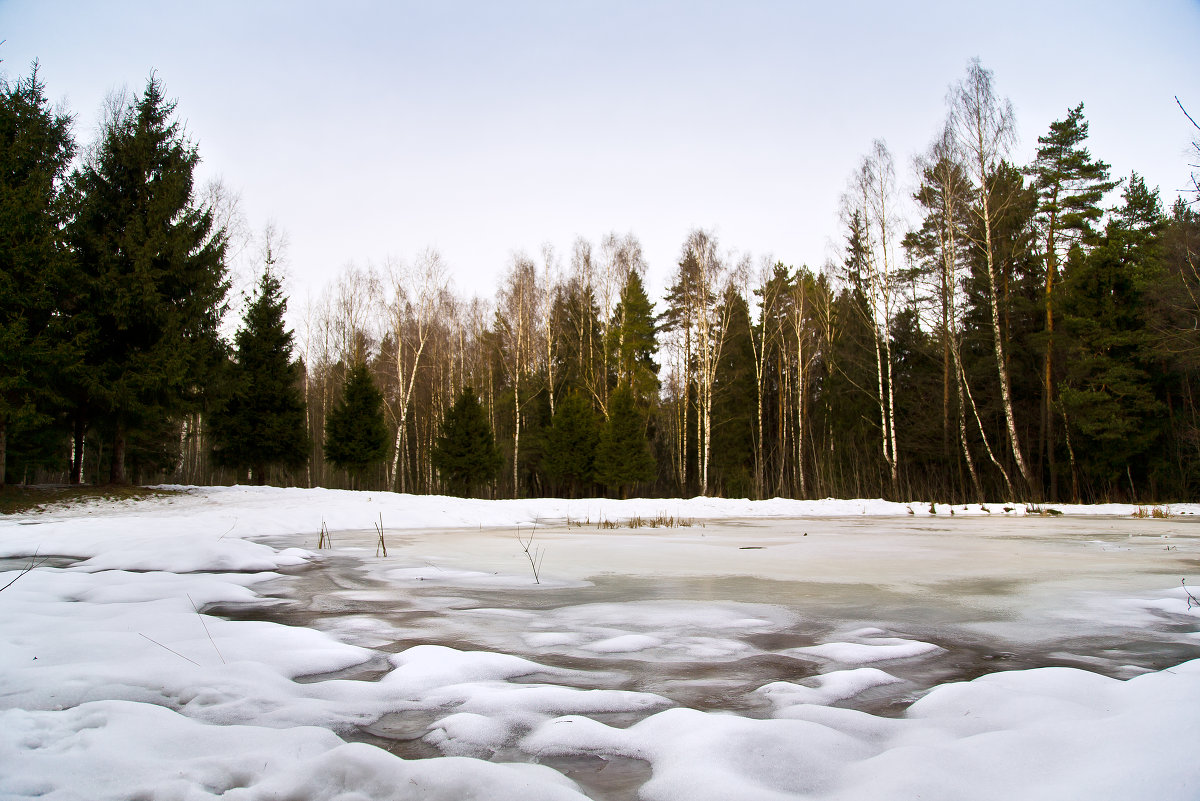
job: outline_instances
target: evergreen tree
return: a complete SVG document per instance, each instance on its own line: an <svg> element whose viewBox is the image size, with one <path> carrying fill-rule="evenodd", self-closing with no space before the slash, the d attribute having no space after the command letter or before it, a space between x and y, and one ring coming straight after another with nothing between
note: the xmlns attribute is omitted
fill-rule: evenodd
<svg viewBox="0 0 1200 801"><path fill-rule="evenodd" d="M630 487L654 479L656 465L646 434L644 417L637 407L632 389L628 386L619 386L610 397L608 418L604 425L600 436L595 465L597 479L624 500Z"/></svg>
<svg viewBox="0 0 1200 801"><path fill-rule="evenodd" d="M495 479L502 465L502 456L497 447L494 435L486 414L473 389L469 386L463 388L452 407L447 411L431 455L431 462L454 495L470 498L477 489Z"/></svg>
<svg viewBox="0 0 1200 801"><path fill-rule="evenodd" d="M1060 386L1061 406L1071 428L1075 468L1073 476L1083 475L1093 498L1127 490L1136 495L1163 435L1163 403L1157 398L1152 374L1154 337L1147 323L1146 291L1162 277L1161 235L1166 223L1156 192L1150 191L1135 172L1124 193L1125 201L1088 254L1077 248L1068 263L1062 307L1064 332L1069 336L1069 365Z"/></svg>
<svg viewBox="0 0 1200 801"><path fill-rule="evenodd" d="M34 63L30 76L11 84L0 79L0 488L5 484L8 435L13 425L36 432L44 428L57 401L50 392L56 373L61 373L75 358L74 348L60 325L58 298L66 286L64 273L68 258L61 234L65 213L61 190L65 173L74 153L70 116L51 111Z"/></svg>
<svg viewBox="0 0 1200 801"><path fill-rule="evenodd" d="M1200 494L1200 410L1197 405L1200 394L1200 269L1200 214L1190 208L1181 196L1174 204L1163 237L1164 268L1159 278L1149 286L1146 318L1150 329L1155 370L1162 378L1161 397L1168 410L1168 429L1155 476L1163 485L1158 497L1193 498Z"/></svg>
<svg viewBox="0 0 1200 801"><path fill-rule="evenodd" d="M619 302L615 309L609 330L610 344L617 370L616 381L631 386L637 402L646 409L657 399L659 388L658 372L660 366L653 360L657 349L657 330L652 302L648 298L641 278L636 270L631 270L622 289Z"/></svg>
<svg viewBox="0 0 1200 801"><path fill-rule="evenodd" d="M256 484L264 484L270 467L299 468L306 464L311 444L307 431L304 399L300 391L301 365L293 360L293 333L285 328L284 317L287 302L280 282L268 264L262 275L255 296L247 308L243 325L236 334L236 360L231 369L232 395L212 417L210 429L216 464L242 471L249 469Z"/></svg>
<svg viewBox="0 0 1200 801"><path fill-rule="evenodd" d="M599 434L597 417L589 401L580 392L571 392L560 401L545 436L543 466L547 475L556 486L570 497L578 497L592 485Z"/></svg>
<svg viewBox="0 0 1200 801"><path fill-rule="evenodd" d="M1041 369L1042 374L1039 449L1048 463L1051 501L1057 493L1054 397L1056 374L1054 364L1055 288L1060 268L1071 248L1092 231L1092 227L1102 216L1100 204L1104 195L1116 185L1109 177L1109 165L1094 159L1084 145L1089 133L1081 103L1069 111L1065 119L1053 122L1047 135L1038 138L1039 145L1034 163L1027 169L1038 194L1037 222L1044 261L1044 345Z"/></svg>
<svg viewBox="0 0 1200 801"><path fill-rule="evenodd" d="M130 433L173 417L197 399L205 384L203 370L211 365L228 285L225 276L225 232L214 224L213 211L196 204L192 175L200 159L195 145L186 139L181 124L173 119L175 104L165 98L160 80L152 75L140 100L114 112L103 128L99 144L73 181L79 200L70 234L81 272L70 303L76 335L86 339L86 367L76 382L79 390L74 400L76 420L94 417L112 436L111 481L127 482L125 462Z"/></svg>
<svg viewBox="0 0 1200 801"><path fill-rule="evenodd" d="M713 468L716 487L726 496L749 497L755 492L754 471L754 434L756 399L755 358L748 304L740 294L730 291L724 301L730 308L727 338L718 364L714 389L713 416Z"/></svg>
<svg viewBox="0 0 1200 801"><path fill-rule="evenodd" d="M816 406L816 428L823 440L821 451L827 455L817 467L825 474L824 481L830 492L843 497L869 497L884 493L887 481L887 469L879 447L880 423L877 372L875 353L877 339L869 311L865 276L868 256L866 227L860 215L855 212L849 221L842 271L843 288L832 301L827 325L826 340L818 370L820 392Z"/></svg>
<svg viewBox="0 0 1200 801"><path fill-rule="evenodd" d="M348 470L353 480L354 488L358 488L367 471L386 459L388 446L388 434L383 415L383 398L365 363L356 362L347 373L342 398L327 415L325 427L324 454L326 460L339 469Z"/></svg>
<svg viewBox="0 0 1200 801"><path fill-rule="evenodd" d="M905 434L907 443L903 468L908 497L935 497L945 486L949 467L942 441L943 434L942 415L932 413L935 408L930 401L942 394L942 371L936 344L927 332L922 329L920 311L916 305L909 304L893 317L890 334L892 352L895 360L895 387L897 402L897 425Z"/></svg>

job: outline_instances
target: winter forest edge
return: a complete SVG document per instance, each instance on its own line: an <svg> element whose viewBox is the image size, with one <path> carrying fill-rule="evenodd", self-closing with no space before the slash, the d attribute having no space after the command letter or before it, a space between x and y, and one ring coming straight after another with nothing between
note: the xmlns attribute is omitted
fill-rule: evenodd
<svg viewBox="0 0 1200 801"><path fill-rule="evenodd" d="M932 144L912 160L916 220L897 215L903 163L880 140L851 171L843 196L842 258L815 268L748 259L725 249L713 231L696 229L683 241L665 298L651 300L643 283L648 266L632 232L511 257L493 300L456 293L439 253L426 249L409 263L340 272L294 334L284 323L283 238L271 228L258 239L258 274L235 323L229 261L236 237L236 198L220 186L195 187L192 174L200 157L158 75L134 98L113 98L94 143L75 142L72 117L49 102L36 70L0 85L0 482L268 483L497 497L570 496L876 497L946 501L1179 501L1200 499L1200 272L1200 216L1182 199L1168 209L1138 175L1116 176L1087 145L1088 123L1081 103L1040 134L1033 163L1012 164L1012 106L994 91L992 74L974 60L949 92L945 121L931 122Z"/></svg>

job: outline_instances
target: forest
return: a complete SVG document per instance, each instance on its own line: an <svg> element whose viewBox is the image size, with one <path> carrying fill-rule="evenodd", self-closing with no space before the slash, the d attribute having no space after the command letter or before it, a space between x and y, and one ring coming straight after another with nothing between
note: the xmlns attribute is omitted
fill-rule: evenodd
<svg viewBox="0 0 1200 801"><path fill-rule="evenodd" d="M113 96L92 143L76 142L73 117L49 103L37 71L0 85L0 482L276 484L504 498L542 496L878 497L946 502L1165 502L1200 499L1200 215L1200 183L1168 209L1138 173L1118 177L1088 146L1088 122L1081 102L1039 134L1033 162L1016 164L1013 106L995 92L992 74L975 59L950 90L944 120L930 120L930 146L905 167L880 139L848 172L838 258L816 267L745 257L704 228L687 234L661 299L646 292L647 263L635 233L620 233L514 256L498 268L495 297L460 293L436 249L368 268L344 267L288 330L282 237L272 228L257 240L257 278L240 305L231 288L232 206L221 188L195 185L199 155L157 75L137 97ZM1200 162L1200 130L1179 104L1181 130L1192 130Z"/></svg>

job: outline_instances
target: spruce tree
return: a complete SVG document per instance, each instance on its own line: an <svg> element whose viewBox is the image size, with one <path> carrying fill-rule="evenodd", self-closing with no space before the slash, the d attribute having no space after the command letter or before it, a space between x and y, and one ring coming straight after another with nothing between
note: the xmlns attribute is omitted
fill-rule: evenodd
<svg viewBox="0 0 1200 801"><path fill-rule="evenodd" d="M756 383L754 369L755 354L747 301L739 294L730 290L723 302L729 306L729 326L726 339L717 368L714 389L712 442L714 479L717 486L726 496L747 497L754 493L754 436L756 397Z"/></svg>
<svg viewBox="0 0 1200 801"><path fill-rule="evenodd" d="M627 384L633 389L636 400L645 409L658 397L659 385L658 375L659 365L653 360L657 349L657 332L653 304L647 296L642 279L636 270L629 271L609 328L610 349L617 367L617 382Z"/></svg>
<svg viewBox="0 0 1200 801"><path fill-rule="evenodd" d="M66 213L61 188L75 148L71 133L71 117L50 109L35 63L29 76L11 84L0 79L0 488L5 482L8 436L13 425L35 430L44 427L58 400L50 391L56 379L76 358L75 350L61 325L58 300L65 287L68 256L61 234Z"/></svg>
<svg viewBox="0 0 1200 801"><path fill-rule="evenodd" d="M1147 321L1146 291L1159 279L1162 269L1161 236L1166 223L1157 194L1147 189L1143 180L1134 173L1124 193L1125 200L1089 253L1077 248L1068 263L1062 301L1064 334L1069 337L1067 374L1060 384L1061 407L1071 428L1076 477L1082 475L1086 485L1076 490L1098 497L1128 489L1133 495L1148 488L1143 484L1153 454L1158 450L1164 426L1164 405L1155 395L1154 335Z"/></svg>
<svg viewBox="0 0 1200 801"><path fill-rule="evenodd" d="M358 489L367 471L384 460L388 447L388 434L383 415L383 396L375 384L367 365L357 361L347 373L341 399L329 413L325 425L324 458L339 469L347 470L352 478L353 488Z"/></svg>
<svg viewBox="0 0 1200 801"><path fill-rule="evenodd" d="M644 417L637 407L632 389L628 385L618 387L610 397L608 418L604 425L600 436L595 465L597 479L622 499L626 497L630 487L653 480L655 473L655 461L646 436Z"/></svg>
<svg viewBox="0 0 1200 801"><path fill-rule="evenodd" d="M571 392L559 402L545 436L543 466L548 477L561 491L565 491L570 497L577 497L594 482L594 471L597 447L599 440L599 427L595 413L590 402L580 392Z"/></svg>
<svg viewBox="0 0 1200 801"><path fill-rule="evenodd" d="M268 264L261 277L255 296L247 308L244 321L235 338L236 359L231 369L229 400L212 416L209 432L213 442L214 460L218 465L244 471L249 469L255 483L263 485L270 467L301 468L307 461L311 443L307 430L304 399L300 390L301 365L293 360L293 333L285 328L284 319L287 300L283 295L281 283Z"/></svg>
<svg viewBox="0 0 1200 801"><path fill-rule="evenodd" d="M115 110L106 123L92 155L72 179L79 200L69 232L81 272L69 302L74 334L86 342L86 368L76 379L75 418L101 424L112 436L112 482L127 482L125 459L131 432L152 427L188 408L205 386L203 371L211 364L228 286L225 271L225 232L215 224L212 210L197 205L192 177L199 160L197 149L186 137L158 78L152 75L142 96L131 105Z"/></svg>
<svg viewBox="0 0 1200 801"><path fill-rule="evenodd" d="M502 465L502 459L486 414L472 388L468 386L463 388L452 407L447 411L431 456L432 463L448 486L451 493L461 497L471 497L476 490L495 479Z"/></svg>

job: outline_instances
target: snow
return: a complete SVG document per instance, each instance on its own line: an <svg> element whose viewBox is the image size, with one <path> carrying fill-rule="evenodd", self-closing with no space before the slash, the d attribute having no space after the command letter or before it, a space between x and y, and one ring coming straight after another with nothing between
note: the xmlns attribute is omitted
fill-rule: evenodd
<svg viewBox="0 0 1200 801"><path fill-rule="evenodd" d="M871 688L900 682L901 680L879 669L866 667L835 671L817 677L813 687L784 682L775 682L763 686L757 691L769 699L776 708L775 715L779 717L787 717L790 709L801 705L814 704L827 705L851 698Z"/></svg>
<svg viewBox="0 0 1200 801"><path fill-rule="evenodd" d="M939 646L933 644L899 638L873 638L867 643L833 642L813 646L790 649L784 653L805 656L811 656L834 662L853 665L869 664L875 662L917 657L941 650Z"/></svg>
<svg viewBox="0 0 1200 801"><path fill-rule="evenodd" d="M651 773L637 791L643 799L1135 799L1200 797L1200 659L1185 661L1123 680L1074 667L1033 667L929 686L896 718L853 707L887 692L901 698L953 644L884 622L885 591L923 596L932 610L951 597L962 601L971 631L1033 629L1031 641L1097 625L1148 629L1167 619L1174 628L1159 639L1179 654L1200 653L1200 608L1178 582L1200 553L1193 506L1173 506L1171 520L1134 520L1131 506L1053 507L1076 522L1018 525L1032 511L1012 503L947 507L869 500L800 502L707 499L481 501L342 491L231 487L191 489L136 503L87 503L0 518L1 587L35 555L61 557L22 576L0 594L0 799L573 799L606 797L602 783L590 788L552 767L573 758L642 760ZM329 619L270 621L269 610L287 607L296 567L355 558L362 585L327 591L349 611ZM720 706L737 681L719 677L697 684L704 692L673 696L685 676L719 672L722 665L797 671L787 681L764 675L747 689L745 705ZM664 515L698 523L686 528L596 530L596 522ZM974 587L995 577L988 570L1034 586L1018 602ZM661 597L621 599L620 577L634 574L662 585ZM356 739L371 732L405 731L406 759ZM512 533L517 526L547 553L537 582ZM758 581L752 600L727 598L725 580ZM704 598L674 598L668 593L684 578L710 590ZM376 559L374 526L382 518L391 557ZM658 683L631 679L638 663L668 674ZM835 606L852 608L843 627L817 620ZM334 551L313 551L323 521L333 533ZM899 541L891 530L916 517L924 522ZM729 524L775 518L770 528Z"/></svg>

